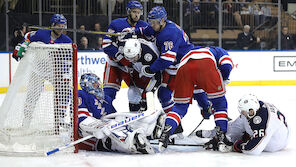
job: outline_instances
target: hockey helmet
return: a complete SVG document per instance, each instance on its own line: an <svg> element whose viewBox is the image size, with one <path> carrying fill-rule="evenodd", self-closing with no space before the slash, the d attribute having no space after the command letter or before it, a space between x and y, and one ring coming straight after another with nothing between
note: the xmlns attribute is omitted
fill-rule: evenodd
<svg viewBox="0 0 296 167"><path fill-rule="evenodd" d="M248 118L253 118L256 114L257 111L259 110L260 106L259 102L256 96L252 94L248 94L246 95L245 95L239 100L238 105L238 109L241 114L245 113L246 114ZM250 114L250 112L251 108L254 112L254 113Z"/></svg>
<svg viewBox="0 0 296 167"><path fill-rule="evenodd" d="M96 74L90 73L86 73L82 75L80 79L80 85L82 89L82 90L86 91L91 94L95 95L98 99L103 99L104 97L103 85L99 78Z"/></svg>
<svg viewBox="0 0 296 167"><path fill-rule="evenodd" d="M148 20L150 22L149 20L152 20L157 19L160 23L161 19L167 20L167 13L164 7L158 6L154 7L153 7L148 14Z"/></svg>
<svg viewBox="0 0 296 167"><path fill-rule="evenodd" d="M141 51L141 45L138 39L131 38L126 40L125 45L123 49L124 54L125 58L131 62L135 61L139 58Z"/></svg>
<svg viewBox="0 0 296 167"><path fill-rule="evenodd" d="M136 8L142 10L143 10L142 4L140 2L136 1L129 1L127 5L126 10L129 11L131 9Z"/></svg>
<svg viewBox="0 0 296 167"><path fill-rule="evenodd" d="M50 22L51 26L53 26L58 23L62 24L66 24L64 25L67 26L67 19L63 16L65 15L59 14L55 14L51 17Z"/></svg>

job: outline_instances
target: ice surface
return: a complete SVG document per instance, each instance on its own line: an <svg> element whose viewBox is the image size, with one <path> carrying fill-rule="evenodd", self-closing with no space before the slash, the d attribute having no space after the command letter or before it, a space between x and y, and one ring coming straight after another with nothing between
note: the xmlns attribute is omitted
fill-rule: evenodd
<svg viewBox="0 0 296 167"><path fill-rule="evenodd" d="M102 167L108 167L123 166L134 167L147 166L152 167L156 166L167 167L187 167L191 166L198 167L214 167L219 166L227 167L231 166L235 167L266 166L264 167L283 166L293 166L294 160L296 157L296 145L294 141L296 141L295 129L296 125L296 86L240 86L236 87L227 87L228 112L230 117L234 119L239 115L236 107L238 99L244 94L250 92L256 94L258 98L264 101L272 103L283 112L291 130L291 138L287 148L279 152L273 153L267 153L265 152L258 156L252 156L236 153L222 153L210 151L205 151L198 147L186 147L186 149L178 147L170 147L163 153L159 153L152 155L129 155L117 153L87 152L81 151L77 154L59 155L55 155L48 157L22 157L0 156L0 166L3 167ZM200 114L195 102L190 107L187 114L183 119L182 122L184 129L184 135L188 134L198 125L201 120ZM120 109L120 113L128 110L127 95L127 89L122 89L118 94L114 102L115 108ZM212 129L214 126L213 118L202 123L199 129ZM5 94L0 94L0 105L2 102ZM155 107L160 108L160 104L158 102Z"/></svg>

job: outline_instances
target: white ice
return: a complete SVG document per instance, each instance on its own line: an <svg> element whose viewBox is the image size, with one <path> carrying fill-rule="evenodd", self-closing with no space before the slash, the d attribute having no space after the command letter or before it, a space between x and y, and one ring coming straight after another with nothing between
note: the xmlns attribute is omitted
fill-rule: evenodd
<svg viewBox="0 0 296 167"><path fill-rule="evenodd" d="M55 155L47 157L24 157L0 156L0 166L3 167L84 167L112 167L119 166L138 167L143 166L180 167L197 166L201 167L205 166L209 167L216 166L220 166L227 167L231 166L235 167L240 166L240 167L263 166L267 167L274 166L295 166L293 164L296 157L296 144L293 142L296 141L295 129L296 125L296 86L241 86L235 87L227 87L228 113L231 118L236 118L239 114L236 107L238 99L244 94L250 92L257 95L258 99L275 104L285 116L291 130L291 137L287 148L279 152L273 153L267 153L265 152L258 156L251 156L238 153L223 153L203 150L199 148L192 147L182 151L172 148L168 149L165 153L159 153L152 155L130 155L115 153L88 152L82 151L76 154L60 155ZM201 120L201 116L195 102L190 107L187 114L182 121L185 135L189 134ZM122 89L118 94L114 103L115 107L122 112L128 110L127 95L126 97L127 89ZM214 127L214 123L213 119L211 119L203 122L199 129L211 129ZM2 104L5 94L0 94L0 104ZM157 108L161 106L156 103Z"/></svg>

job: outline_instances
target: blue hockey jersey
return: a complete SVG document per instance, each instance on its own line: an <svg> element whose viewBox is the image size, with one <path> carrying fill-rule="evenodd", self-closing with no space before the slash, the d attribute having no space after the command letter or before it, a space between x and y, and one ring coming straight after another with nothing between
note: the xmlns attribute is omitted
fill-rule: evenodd
<svg viewBox="0 0 296 167"><path fill-rule="evenodd" d="M221 73L223 78L223 80L228 80L229 78L230 73L234 66L232 60L227 51L222 48L218 47L216 47L212 46L208 47L197 46L193 48L196 49L204 48L209 49L212 54L214 55L216 62L217 66Z"/></svg>
<svg viewBox="0 0 296 167"><path fill-rule="evenodd" d="M173 22L168 20L164 28L159 32L155 32L151 26L148 26L143 29L140 29L140 28L135 31L137 35L142 35L147 37L155 37L156 39L156 45L160 51L160 57L150 66L151 72L155 72L166 69L171 65L175 65L179 63L183 56L188 53L192 48L193 50L193 46L189 41L189 39L185 32L177 25Z"/></svg>
<svg viewBox="0 0 296 167"><path fill-rule="evenodd" d="M110 97L107 96L106 95L104 100L99 100L93 95L83 90L79 90L78 93L78 102L79 100L78 109L78 119L79 123L85 119L89 116L99 119L103 116L106 115L113 113L117 112L116 111L112 104L112 101Z"/></svg>
<svg viewBox="0 0 296 167"><path fill-rule="evenodd" d="M71 39L66 35L65 34L61 34L57 39L52 39L51 36L51 31L53 30L43 29L38 29L40 30L30 32L25 35L25 40L29 40L29 42L42 42L46 44L63 43L73 43Z"/></svg>
<svg viewBox="0 0 296 167"><path fill-rule="evenodd" d="M109 26L107 32L114 33L122 32L125 28L130 28L134 29L136 28L145 27L149 24L148 23L142 20L139 20L135 26L131 26L127 21L127 18L119 18L112 21ZM112 36L106 35L104 38L102 46L104 50L104 51L110 58L114 58L115 55L118 51L118 47L116 43L117 42L117 38L116 36Z"/></svg>

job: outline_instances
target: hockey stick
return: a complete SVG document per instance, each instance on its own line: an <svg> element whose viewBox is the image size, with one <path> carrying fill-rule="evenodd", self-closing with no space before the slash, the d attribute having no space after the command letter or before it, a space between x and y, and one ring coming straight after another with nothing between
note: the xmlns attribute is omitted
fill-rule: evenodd
<svg viewBox="0 0 296 167"><path fill-rule="evenodd" d="M125 126L129 124L139 120L155 113L156 111L154 107L154 96L152 92L147 92L147 111L140 113L138 113L133 116L127 118L121 121L108 125L109 130L112 131L123 126ZM48 156L57 152L60 151L64 150L73 146L79 143L94 137L93 135L90 135L85 137L70 143L65 145L66 146L59 147L45 153L45 156Z"/></svg>
<svg viewBox="0 0 296 167"><path fill-rule="evenodd" d="M191 136L195 131L202 123L205 119L203 118L199 124L197 126L188 136Z"/></svg>
<svg viewBox="0 0 296 167"><path fill-rule="evenodd" d="M84 33L92 34L107 35L115 36L119 36L122 34L118 33L102 32L97 31L81 30L73 29L69 29L54 27L45 27L33 26L29 26L29 28L36 29L48 29L61 30L73 32Z"/></svg>
<svg viewBox="0 0 296 167"><path fill-rule="evenodd" d="M168 143L168 145L175 146L191 146L202 147L205 145L201 144L188 144L174 143ZM159 143L150 142L151 145L158 145Z"/></svg>

